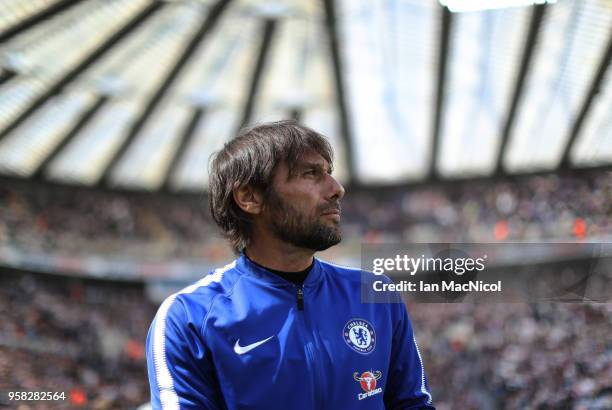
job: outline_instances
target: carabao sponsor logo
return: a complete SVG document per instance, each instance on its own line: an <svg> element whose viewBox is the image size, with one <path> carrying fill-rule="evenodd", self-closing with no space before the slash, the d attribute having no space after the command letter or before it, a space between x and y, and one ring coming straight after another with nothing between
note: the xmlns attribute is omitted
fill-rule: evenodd
<svg viewBox="0 0 612 410"><path fill-rule="evenodd" d="M360 383L360 385L364 393L358 393L358 400L362 400L369 397L377 394L382 393L382 388L377 386L377 381L382 378L382 373L379 371L366 371L362 373L356 372L353 375L354 380Z"/></svg>

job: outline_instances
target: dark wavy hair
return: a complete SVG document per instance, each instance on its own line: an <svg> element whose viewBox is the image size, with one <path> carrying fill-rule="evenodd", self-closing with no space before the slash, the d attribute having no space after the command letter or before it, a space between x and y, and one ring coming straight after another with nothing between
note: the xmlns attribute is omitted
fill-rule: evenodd
<svg viewBox="0 0 612 410"><path fill-rule="evenodd" d="M262 192L267 197L275 171L279 163L286 161L291 175L298 160L307 152L315 152L322 156L331 167L333 163L333 150L326 138L315 131L292 120L260 124L240 130L236 138L226 143L223 148L212 156L209 173L209 204L212 217L231 244L235 252L239 253L250 243L252 231L252 217L239 208L233 197L233 189L249 185Z"/></svg>

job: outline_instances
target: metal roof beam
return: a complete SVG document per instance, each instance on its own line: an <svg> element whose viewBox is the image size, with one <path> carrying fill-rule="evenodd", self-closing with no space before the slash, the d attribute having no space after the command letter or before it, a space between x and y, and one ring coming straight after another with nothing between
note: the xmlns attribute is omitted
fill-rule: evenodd
<svg viewBox="0 0 612 410"><path fill-rule="evenodd" d="M504 155L512 129L515 123L517 109L524 91L524 85L529 70L532 64L532 60L539 36L541 26L546 9L546 4L532 6L533 10L530 23L527 32L519 72L517 76L515 85L507 117L502 132L500 144L498 149L494 174L501 175L505 173L503 167L503 161Z"/></svg>
<svg viewBox="0 0 612 410"><path fill-rule="evenodd" d="M108 38L79 63L49 88L47 92L34 101L30 106L6 127L0 133L0 141L8 134L27 119L33 113L52 97L60 93L65 86L71 82L89 67L99 59L115 45L127 37L127 35L139 26L156 12L163 4L157 1L151 3L135 16L125 25Z"/></svg>
<svg viewBox="0 0 612 410"><path fill-rule="evenodd" d="M326 28L328 35L333 68L334 81L339 119L340 130L340 136L343 142L346 161L348 172L348 183L355 181L356 173L353 145L353 135L348 113L348 107L346 97L343 63L341 56L342 45L340 42L338 32L336 7L335 0L323 0L326 19Z"/></svg>
<svg viewBox="0 0 612 410"><path fill-rule="evenodd" d="M263 70L266 64L269 54L271 44L277 24L277 20L266 18L263 24L260 47L256 64L251 76L250 86L248 96L243 111L242 118L240 122L240 128L248 125L251 120L255 99L257 96L263 74Z"/></svg>
<svg viewBox="0 0 612 410"><path fill-rule="evenodd" d="M294 120L298 122L300 122L303 115L302 110L303 109L295 107L297 108L292 108L290 111L290 117Z"/></svg>
<svg viewBox="0 0 612 410"><path fill-rule="evenodd" d="M194 109L190 120L187 124L180 136L180 140L178 149L175 152L166 173L162 186L164 191L170 191L171 189L170 185L172 176L174 175L180 162L191 143L195 135L195 130L205 114L205 107L198 107Z"/></svg>
<svg viewBox="0 0 612 410"><path fill-rule="evenodd" d="M580 133L587 114L596 96L600 91L606 73L612 61L612 29L609 35L608 46L606 50L603 54L596 74L592 82L587 95L580 111L575 120L561 158L559 165L559 169L567 169L571 168L570 154L577 138Z"/></svg>
<svg viewBox="0 0 612 410"><path fill-rule="evenodd" d="M60 0L32 15L27 17L0 33L0 44L4 43L19 34L26 31L41 22L67 9L80 3L83 0Z"/></svg>
<svg viewBox="0 0 612 410"><path fill-rule="evenodd" d="M434 112L432 129L430 159L429 170L427 179L431 181L439 179L439 174L437 168L437 164L440 153L441 125L444 106L444 101L446 82L446 69L448 61L450 36L453 19L453 15L447 7L444 6L440 8L441 16L441 26L439 42L438 69L436 79L436 97L433 108Z"/></svg>
<svg viewBox="0 0 612 410"><path fill-rule="evenodd" d="M14 77L17 73L14 71L4 68L0 73L0 86L6 82Z"/></svg>
<svg viewBox="0 0 612 410"><path fill-rule="evenodd" d="M84 112L75 124L66 134L59 144L55 146L43 161L39 165L32 175L32 178L37 179L42 179L44 175L43 174L58 155L78 134L90 121L108 100L108 97L104 96L99 96L97 100L89 109Z"/></svg>

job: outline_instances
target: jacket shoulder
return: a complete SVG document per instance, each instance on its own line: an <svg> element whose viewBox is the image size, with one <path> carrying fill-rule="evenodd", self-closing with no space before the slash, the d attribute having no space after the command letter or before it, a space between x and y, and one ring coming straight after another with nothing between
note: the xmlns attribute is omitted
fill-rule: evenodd
<svg viewBox="0 0 612 410"><path fill-rule="evenodd" d="M343 280L347 280L351 282L360 282L362 278L362 275L367 273L359 268L351 267L322 260L318 259L322 269L327 272L331 273L334 277Z"/></svg>
<svg viewBox="0 0 612 410"><path fill-rule="evenodd" d="M388 276L378 274L358 268L350 267L329 262L319 260L323 269L329 273L331 277L342 282L351 287L359 287L361 294L363 300L379 303L397 303L402 302L400 295L396 292L376 292L373 285L377 282L388 283L394 283Z"/></svg>
<svg viewBox="0 0 612 410"><path fill-rule="evenodd" d="M184 322L181 324L201 325L211 308L216 296L226 294L232 289L241 276L240 272L236 269L236 261L235 261L221 268L215 269L198 281L167 297L161 305L157 313L156 318L168 319L178 324L177 322Z"/></svg>
<svg viewBox="0 0 612 410"><path fill-rule="evenodd" d="M321 260L322 259L318 259L323 269L336 275L349 280L357 281L361 281L384 277L384 275L376 275L373 273L362 269L358 267L352 267Z"/></svg>

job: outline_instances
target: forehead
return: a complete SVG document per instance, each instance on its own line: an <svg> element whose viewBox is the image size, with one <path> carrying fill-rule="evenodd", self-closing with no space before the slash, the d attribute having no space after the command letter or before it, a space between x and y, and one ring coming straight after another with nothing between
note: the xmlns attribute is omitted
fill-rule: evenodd
<svg viewBox="0 0 612 410"><path fill-rule="evenodd" d="M299 157L297 161L291 164L286 161L282 161L279 163L275 177L287 180L291 178L292 174L304 168L312 166L321 167L326 172L331 166L323 156L314 151L307 151Z"/></svg>
<svg viewBox="0 0 612 410"><path fill-rule="evenodd" d="M322 155L313 151L308 151L302 155L296 162L293 166L297 167L301 167L313 165L317 165L322 166L327 169L331 165L324 159Z"/></svg>

